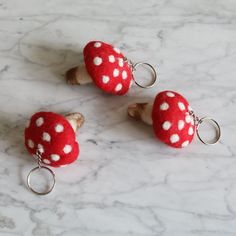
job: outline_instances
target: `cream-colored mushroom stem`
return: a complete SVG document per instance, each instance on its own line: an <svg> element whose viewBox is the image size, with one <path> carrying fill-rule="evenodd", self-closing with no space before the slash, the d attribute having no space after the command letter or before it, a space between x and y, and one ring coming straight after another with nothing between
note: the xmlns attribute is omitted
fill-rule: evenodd
<svg viewBox="0 0 236 236"><path fill-rule="evenodd" d="M77 84L81 85L85 84L92 83L92 80L90 76L87 72L85 65L79 65L79 66L72 68L66 72L66 80L68 84Z"/></svg>
<svg viewBox="0 0 236 236"><path fill-rule="evenodd" d="M65 115L65 117L69 122L75 132L83 125L84 121L84 116L80 113L69 113Z"/></svg>
<svg viewBox="0 0 236 236"><path fill-rule="evenodd" d="M133 118L134 119L139 121L140 120L149 125L151 125L153 124L152 119L152 110L153 104L151 103L137 103L129 105L127 110L129 117Z"/></svg>

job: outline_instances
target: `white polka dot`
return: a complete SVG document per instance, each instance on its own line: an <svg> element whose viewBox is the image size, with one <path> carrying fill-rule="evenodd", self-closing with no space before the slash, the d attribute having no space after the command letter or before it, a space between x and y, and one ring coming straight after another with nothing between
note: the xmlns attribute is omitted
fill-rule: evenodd
<svg viewBox="0 0 236 236"><path fill-rule="evenodd" d="M60 160L60 156L56 154L52 154L50 155L52 160L55 161L56 161Z"/></svg>
<svg viewBox="0 0 236 236"><path fill-rule="evenodd" d="M102 64L102 58L98 57L95 57L93 61L95 66L96 64L97 66L101 64Z"/></svg>
<svg viewBox="0 0 236 236"><path fill-rule="evenodd" d="M162 127L164 130L168 130L171 126L171 123L169 121L165 121L162 125Z"/></svg>
<svg viewBox="0 0 236 236"><path fill-rule="evenodd" d="M118 61L119 66L122 67L123 67L124 63L123 59L121 58L119 58Z"/></svg>
<svg viewBox="0 0 236 236"><path fill-rule="evenodd" d="M160 105L160 110L167 110L169 107L168 103L165 102Z"/></svg>
<svg viewBox="0 0 236 236"><path fill-rule="evenodd" d="M30 120L27 120L25 127L28 128L30 125Z"/></svg>
<svg viewBox="0 0 236 236"><path fill-rule="evenodd" d="M66 167L68 165L60 165L60 167Z"/></svg>
<svg viewBox="0 0 236 236"><path fill-rule="evenodd" d="M120 49L115 47L116 48L113 48L116 53L120 53Z"/></svg>
<svg viewBox="0 0 236 236"><path fill-rule="evenodd" d="M181 146L184 147L186 147L189 143L188 139L187 141L183 142Z"/></svg>
<svg viewBox="0 0 236 236"><path fill-rule="evenodd" d="M28 141L28 145L30 148L34 148L34 143L30 138Z"/></svg>
<svg viewBox="0 0 236 236"><path fill-rule="evenodd" d="M112 55L111 54L108 58L110 63L114 63L115 61L115 57Z"/></svg>
<svg viewBox="0 0 236 236"><path fill-rule="evenodd" d="M171 143L175 143L179 141L179 137L178 134L174 134L170 136L170 141Z"/></svg>
<svg viewBox="0 0 236 236"><path fill-rule="evenodd" d="M101 45L101 42L95 42L94 45L94 47L98 48L101 47L102 43Z"/></svg>
<svg viewBox="0 0 236 236"><path fill-rule="evenodd" d="M181 111L185 110L185 106L182 102L178 102L178 106Z"/></svg>
<svg viewBox="0 0 236 236"><path fill-rule="evenodd" d="M72 150L72 149L71 145L65 145L65 147L63 149L64 153L67 154L71 152Z"/></svg>
<svg viewBox="0 0 236 236"><path fill-rule="evenodd" d="M169 97L174 97L176 95L174 93L170 92L166 92L166 95Z"/></svg>
<svg viewBox="0 0 236 236"><path fill-rule="evenodd" d="M110 78L107 76L102 76L102 81L105 85L106 84L109 82Z"/></svg>
<svg viewBox="0 0 236 236"><path fill-rule="evenodd" d="M190 123L191 121L191 116L187 114L185 118L186 123Z"/></svg>
<svg viewBox="0 0 236 236"><path fill-rule="evenodd" d="M43 162L46 164L50 164L51 162L47 159L43 159Z"/></svg>
<svg viewBox="0 0 236 236"><path fill-rule="evenodd" d="M57 124L55 128L55 131L58 133L63 132L64 129L63 125L59 124Z"/></svg>
<svg viewBox="0 0 236 236"><path fill-rule="evenodd" d="M117 84L117 86L115 88L116 93L117 92L121 90L122 88L122 84L121 83Z"/></svg>
<svg viewBox="0 0 236 236"><path fill-rule="evenodd" d="M40 153L44 153L44 148L42 144L38 144L37 147Z"/></svg>
<svg viewBox="0 0 236 236"><path fill-rule="evenodd" d="M118 69L114 69L113 74L114 77L117 77L119 74L119 70Z"/></svg>
<svg viewBox="0 0 236 236"><path fill-rule="evenodd" d="M44 132L43 135L43 137L42 137L44 141L50 142L51 138L51 136L46 132Z"/></svg>
<svg viewBox="0 0 236 236"><path fill-rule="evenodd" d="M183 120L179 120L178 123L178 130L182 130L183 129L185 124Z"/></svg>
<svg viewBox="0 0 236 236"><path fill-rule="evenodd" d="M122 73L122 78L125 79L127 78L127 73L128 72L124 71Z"/></svg>
<svg viewBox="0 0 236 236"><path fill-rule="evenodd" d="M39 127L44 123L44 119L41 117L40 117L36 120L36 124L38 128Z"/></svg>
<svg viewBox="0 0 236 236"><path fill-rule="evenodd" d="M189 135L193 135L193 128L191 126L188 131L188 133Z"/></svg>

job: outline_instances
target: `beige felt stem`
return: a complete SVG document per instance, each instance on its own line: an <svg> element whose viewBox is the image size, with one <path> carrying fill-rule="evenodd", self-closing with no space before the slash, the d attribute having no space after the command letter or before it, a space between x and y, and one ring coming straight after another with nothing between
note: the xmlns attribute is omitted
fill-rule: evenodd
<svg viewBox="0 0 236 236"><path fill-rule="evenodd" d="M79 66L72 68L66 72L66 79L67 83L72 84L77 84L81 85L93 82L90 76L87 72L85 65L79 65Z"/></svg>
<svg viewBox="0 0 236 236"><path fill-rule="evenodd" d="M153 104L151 103L136 103L129 106L127 110L129 117L130 117L136 120L140 120L149 125L152 125L152 108Z"/></svg>
<svg viewBox="0 0 236 236"><path fill-rule="evenodd" d="M70 114L66 114L65 117L68 120L72 127L75 132L83 125L84 121L84 116L80 113L68 113Z"/></svg>

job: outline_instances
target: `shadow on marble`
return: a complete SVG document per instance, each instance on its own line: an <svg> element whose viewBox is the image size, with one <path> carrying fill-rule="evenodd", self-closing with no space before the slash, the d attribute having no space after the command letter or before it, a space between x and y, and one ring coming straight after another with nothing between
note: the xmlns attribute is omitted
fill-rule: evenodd
<svg viewBox="0 0 236 236"><path fill-rule="evenodd" d="M23 137L25 124L23 122L19 121L15 122L11 121L5 117L0 117L1 131L2 139L6 141L8 144L6 149L4 150L6 154L9 154L15 156L20 155L24 153L25 154L26 152L24 148L24 139Z"/></svg>
<svg viewBox="0 0 236 236"><path fill-rule="evenodd" d="M74 49L69 49L65 46L71 47L71 45L67 45L61 46L57 45L53 45L49 43L45 43L43 44L35 45L27 48L27 52L24 52L24 55L27 60L34 64L48 68L52 73L53 74L60 79L64 78L66 71L71 68L78 65L83 63L84 59L83 58L83 48L80 49L82 50Z"/></svg>
<svg viewBox="0 0 236 236"><path fill-rule="evenodd" d="M25 169L30 165L34 166L34 159L30 157L25 148L24 143L24 131L25 123L23 119L21 119L16 122L10 121L10 119L7 119L5 114L5 117L0 117L1 139L6 143L6 147L3 151L6 156L12 159L14 159L12 163L16 163L15 165L19 166L19 168L17 168L17 174L18 180L15 182L19 182L22 185L26 184L25 183Z"/></svg>

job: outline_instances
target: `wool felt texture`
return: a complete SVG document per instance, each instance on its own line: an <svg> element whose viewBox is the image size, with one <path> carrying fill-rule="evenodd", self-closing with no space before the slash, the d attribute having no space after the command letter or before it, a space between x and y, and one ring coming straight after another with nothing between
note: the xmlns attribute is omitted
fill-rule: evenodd
<svg viewBox="0 0 236 236"><path fill-rule="evenodd" d="M152 114L153 126L154 132L156 137L166 144L170 146L175 148L179 148L186 147L192 140L194 136L195 130L195 126L193 117L188 112L192 110L187 100L181 95L175 92L171 91L163 91L156 96L153 106Z"/></svg>
<svg viewBox="0 0 236 236"><path fill-rule="evenodd" d="M56 167L64 166L73 162L76 160L79 154L79 146L76 140L76 136L74 131L69 122L62 116L58 114L50 112L38 112L32 116L28 125L25 129L25 146L29 153L36 157L35 155L38 148L42 153L42 161L44 164Z"/></svg>
<svg viewBox="0 0 236 236"><path fill-rule="evenodd" d="M96 86L104 91L104 92L116 95L123 95L127 93L131 85L133 77L131 68L127 61L125 61L125 58L118 48L114 48L113 46L103 42L99 41L90 41L85 47L83 51L85 64L88 73L94 82Z"/></svg>

